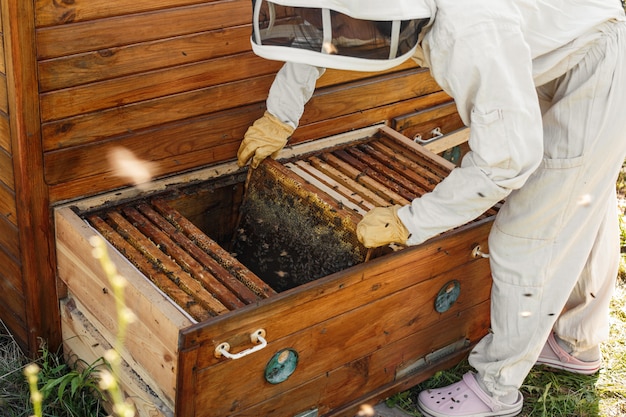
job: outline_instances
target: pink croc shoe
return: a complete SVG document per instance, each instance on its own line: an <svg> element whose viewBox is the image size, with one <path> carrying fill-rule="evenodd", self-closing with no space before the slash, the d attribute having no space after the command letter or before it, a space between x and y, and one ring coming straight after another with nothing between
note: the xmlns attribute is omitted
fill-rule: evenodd
<svg viewBox="0 0 626 417"><path fill-rule="evenodd" d="M427 417L488 417L497 416L510 417L518 415L521 411L523 403L523 396L518 391L518 400L513 404L506 404L496 400L483 391L479 385L473 372L467 372L461 381L445 387L422 391L418 397L418 405L421 412Z"/></svg>
<svg viewBox="0 0 626 417"><path fill-rule="evenodd" d="M564 370L575 373L589 375L596 373L600 368L602 362L601 359L593 361L582 361L567 353L558 343L555 338L554 333L551 333L538 358L535 364L544 365L556 369Z"/></svg>

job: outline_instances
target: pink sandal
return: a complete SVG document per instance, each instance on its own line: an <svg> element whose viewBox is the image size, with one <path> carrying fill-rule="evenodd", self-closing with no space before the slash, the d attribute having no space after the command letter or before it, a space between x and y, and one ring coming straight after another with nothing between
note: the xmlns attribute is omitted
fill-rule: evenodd
<svg viewBox="0 0 626 417"><path fill-rule="evenodd" d="M593 361L582 361L567 353L558 343L555 338L554 333L551 333L536 362L536 364L543 365L553 368L580 374L589 375L596 373L600 369L602 361L600 359Z"/></svg>
<svg viewBox="0 0 626 417"><path fill-rule="evenodd" d="M418 399L418 405L421 412L427 417L481 417L502 416L511 417L519 414L523 405L523 396L518 391L518 400L513 404L506 404L496 400L483 391L479 385L473 372L469 372L464 375L462 380L451 385L437 389L425 390L420 393Z"/></svg>

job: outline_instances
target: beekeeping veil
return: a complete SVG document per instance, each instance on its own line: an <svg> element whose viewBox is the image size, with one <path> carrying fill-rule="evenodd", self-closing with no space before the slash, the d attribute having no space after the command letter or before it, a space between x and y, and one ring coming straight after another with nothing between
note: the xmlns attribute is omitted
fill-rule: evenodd
<svg viewBox="0 0 626 417"><path fill-rule="evenodd" d="M273 1L253 0L253 32L251 40L253 51L258 55L267 59L296 62L327 68L363 71L379 71L394 67L411 57L417 47L420 30L428 23L432 13L428 0L279 0Z"/></svg>

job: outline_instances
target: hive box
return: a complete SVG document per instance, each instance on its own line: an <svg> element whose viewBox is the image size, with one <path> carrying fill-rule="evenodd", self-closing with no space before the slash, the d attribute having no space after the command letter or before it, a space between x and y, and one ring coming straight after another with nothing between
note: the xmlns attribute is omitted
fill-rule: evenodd
<svg viewBox="0 0 626 417"><path fill-rule="evenodd" d="M157 182L148 190L129 189L55 209L55 217L60 286L66 291L61 305L65 350L91 362L113 344L117 330L116 307L108 279L91 253L90 237L99 235L107 240L111 259L127 282L125 301L138 317L125 340L123 386L142 416L352 416L361 404L371 404L407 388L460 361L489 328L490 274L488 260L479 254L487 251L487 239L495 209L473 222L415 247L367 251L353 237L355 224L371 206L403 203L435 186L454 166L382 124L283 150L277 161L267 161L257 175L275 181L269 190L282 189L279 204L287 198L294 209L309 206L313 200L336 229L355 257L347 263L327 259L333 270L311 268L311 275L250 265L241 240L248 241L245 204L251 197L245 170L227 164ZM298 275L286 285L272 281L272 273L282 278ZM274 221L279 236L286 232L280 219ZM378 176L396 170L388 184ZM305 237L312 250L320 243ZM256 240L269 246L276 242ZM387 162L378 166L375 157ZM420 181L418 174L432 179ZM286 178L292 186L282 187ZM295 252L290 262L300 259Z"/></svg>

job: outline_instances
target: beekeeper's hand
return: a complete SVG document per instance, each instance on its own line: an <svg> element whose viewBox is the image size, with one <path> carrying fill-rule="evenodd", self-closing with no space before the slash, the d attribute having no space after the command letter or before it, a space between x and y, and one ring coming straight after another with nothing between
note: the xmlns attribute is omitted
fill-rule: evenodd
<svg viewBox="0 0 626 417"><path fill-rule="evenodd" d="M377 247L387 245L391 243L405 244L409 237L409 231L399 218L397 212L402 206L398 205L387 207L376 207L368 212L357 225L357 237L362 244L366 247Z"/></svg>
<svg viewBox="0 0 626 417"><path fill-rule="evenodd" d="M251 160L251 167L255 168L268 156L276 157L277 153L284 147L288 139L295 129L287 124L282 122L270 113L266 111L263 116L255 121L248 129L245 134L237 154L238 164L241 168Z"/></svg>

